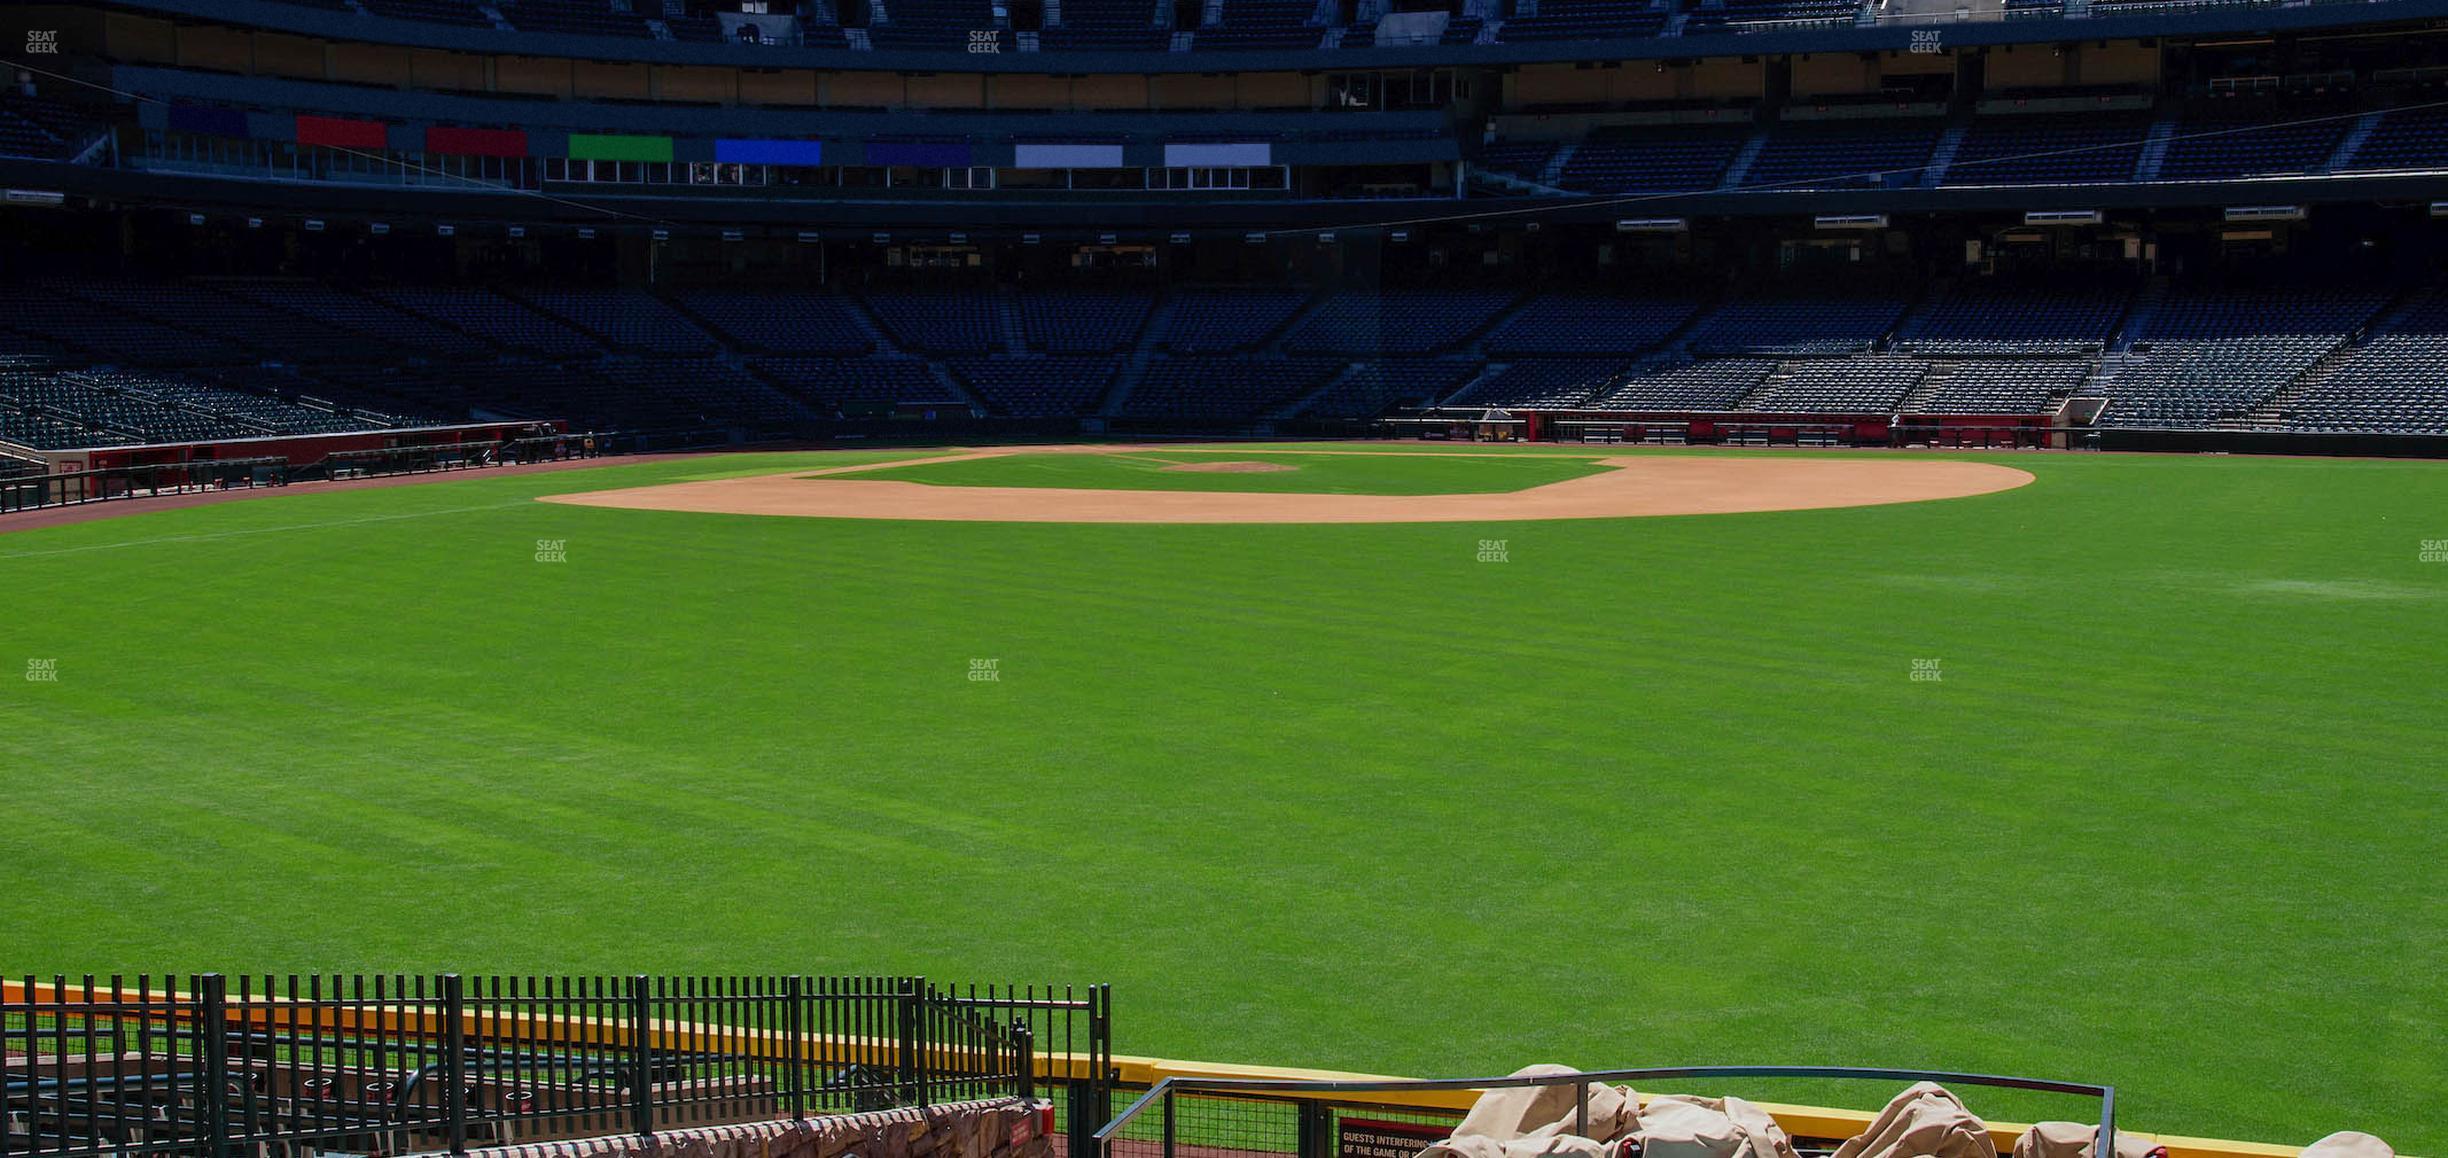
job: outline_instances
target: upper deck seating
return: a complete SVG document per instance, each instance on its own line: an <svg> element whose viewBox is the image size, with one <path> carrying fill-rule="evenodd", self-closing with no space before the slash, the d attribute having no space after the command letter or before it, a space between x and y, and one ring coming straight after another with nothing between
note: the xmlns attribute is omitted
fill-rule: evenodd
<svg viewBox="0 0 2448 1158"><path fill-rule="evenodd" d="M678 294L676 301L735 346L762 353L863 354L873 351L875 342L854 318L853 307L838 295L798 290L700 290Z"/></svg>
<svg viewBox="0 0 2448 1158"><path fill-rule="evenodd" d="M2000 286L1967 281L1956 285L1908 318L1898 329L1897 348L1920 353L1955 354L2068 354L2099 350L2108 342L2129 296L2121 292L2096 289Z"/></svg>
<svg viewBox="0 0 2448 1158"><path fill-rule="evenodd" d="M1905 303L1901 299L1867 294L1855 296L1766 296L1745 298L1726 304L1696 323L1687 341L1693 350L1706 354L1770 353L1789 354L1841 353L1866 349L1893 326Z"/></svg>
<svg viewBox="0 0 2448 1158"><path fill-rule="evenodd" d="M2122 183L2133 179L2150 127L2146 116L2110 113L2074 115L2005 115L1975 118L1941 180L1947 186Z"/></svg>
<svg viewBox="0 0 2448 1158"><path fill-rule="evenodd" d="M1692 316L1699 304L1691 299L1622 297L1581 294L1547 294L1532 299L1490 333L1483 344L1492 355L1557 355L1633 353L1649 350Z"/></svg>
<svg viewBox="0 0 2448 1158"><path fill-rule="evenodd" d="M1747 129L1657 127L1653 128L1603 130L1582 141L1564 164L1559 183L1570 190L1601 193L1631 193L1699 191L1717 188L1746 140Z"/></svg>
<svg viewBox="0 0 2448 1158"><path fill-rule="evenodd" d="M1888 188L1918 185L1936 147L1941 127L1934 121L1852 121L1781 125L1772 132L1743 180L1744 187L1777 189Z"/></svg>
<svg viewBox="0 0 2448 1158"><path fill-rule="evenodd" d="M1478 329L1514 299L1509 291L1475 290L1388 290L1374 293L1339 293L1327 299L1285 339L1287 348L1299 352L1422 354L1451 346Z"/></svg>
<svg viewBox="0 0 2448 1158"><path fill-rule="evenodd" d="M2187 116L2179 122L2159 171L2159 180L2228 180L2253 177L2309 174L2324 165L2351 126L2351 118L2284 120L2274 110L2236 111L2218 109Z"/></svg>
<svg viewBox="0 0 2448 1158"><path fill-rule="evenodd" d="M1317 6L1309 0L1223 0L1220 22L1197 29L1192 45L1198 50L1313 50L1321 46L1325 29L1310 22Z"/></svg>

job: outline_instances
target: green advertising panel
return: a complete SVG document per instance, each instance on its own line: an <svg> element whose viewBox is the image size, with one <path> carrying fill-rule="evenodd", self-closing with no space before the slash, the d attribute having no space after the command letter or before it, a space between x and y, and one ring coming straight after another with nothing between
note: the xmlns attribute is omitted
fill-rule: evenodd
<svg viewBox="0 0 2448 1158"><path fill-rule="evenodd" d="M673 158L673 139L666 136L590 134L573 134L569 136L568 155L571 159L650 162L670 162Z"/></svg>

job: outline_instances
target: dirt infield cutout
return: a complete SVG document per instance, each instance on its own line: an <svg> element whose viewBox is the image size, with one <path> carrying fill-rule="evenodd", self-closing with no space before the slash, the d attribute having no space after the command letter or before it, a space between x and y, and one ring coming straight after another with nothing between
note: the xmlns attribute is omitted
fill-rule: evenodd
<svg viewBox="0 0 2448 1158"><path fill-rule="evenodd" d="M1401 495L950 486L845 477L862 471L1024 453L1060 452L1110 454L1151 447L1075 446L979 449L922 460L548 496L540 501L585 506L685 512L932 521L1245 524L1462 522L1608 518L1841 508L1966 497L2013 489L2034 481L2029 472L1993 464L1938 458L1691 455L1619 454L1602 459L1611 470L1508 493ZM1270 454L1453 453L1317 449L1266 452Z"/></svg>

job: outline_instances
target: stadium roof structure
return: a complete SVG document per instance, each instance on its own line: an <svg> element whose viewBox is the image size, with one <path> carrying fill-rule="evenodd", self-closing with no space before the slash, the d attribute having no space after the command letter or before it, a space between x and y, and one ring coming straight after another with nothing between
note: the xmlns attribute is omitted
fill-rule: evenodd
<svg viewBox="0 0 2448 1158"><path fill-rule="evenodd" d="M1364 68L1681 58L1768 53L1909 50L1935 32L1946 46L1966 46L2325 29L2390 22L2418 23L2448 17L2448 0L2393 0L2277 6L2255 0L2145 8L2131 12L2091 9L2079 18L2050 10L2001 12L2010 18L1974 19L1920 14L1889 19L1803 20L1742 25L1741 30L1670 36L1584 37L1514 43L1171 52L1084 51L971 53L954 45L938 51L706 43L494 29L385 18L265 0L107 0L110 7L313 35L432 48L707 65L1005 73L1070 72L1195 73L1343 67Z"/></svg>

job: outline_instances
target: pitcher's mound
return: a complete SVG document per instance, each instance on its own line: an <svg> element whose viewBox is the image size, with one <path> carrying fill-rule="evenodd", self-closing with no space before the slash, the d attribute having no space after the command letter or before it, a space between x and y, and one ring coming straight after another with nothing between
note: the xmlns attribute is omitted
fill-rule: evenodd
<svg viewBox="0 0 2448 1158"><path fill-rule="evenodd" d="M1200 462L1175 464L1161 469L1173 472L1239 474L1269 473L1292 471L1298 469L1288 464L1244 460L1238 461Z"/></svg>

